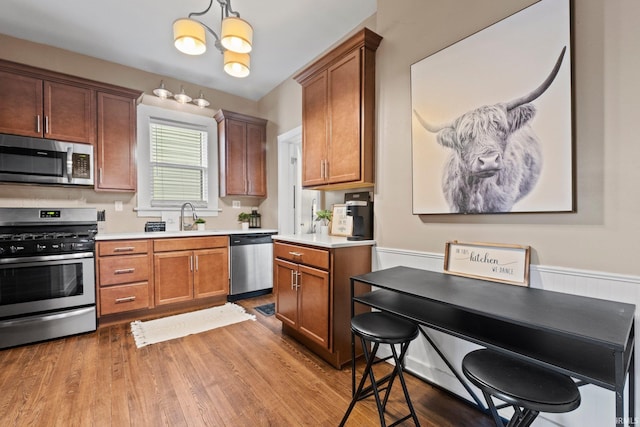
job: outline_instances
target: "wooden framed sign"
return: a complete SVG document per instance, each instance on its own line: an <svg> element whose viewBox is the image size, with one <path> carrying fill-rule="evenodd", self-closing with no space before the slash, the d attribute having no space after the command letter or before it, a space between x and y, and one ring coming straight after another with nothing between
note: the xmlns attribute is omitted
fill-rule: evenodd
<svg viewBox="0 0 640 427"><path fill-rule="evenodd" d="M445 246L444 273L487 280L523 286L529 286L530 247L526 246L486 243L463 243L456 241L448 241Z"/></svg>
<svg viewBox="0 0 640 427"><path fill-rule="evenodd" d="M353 227L353 217L347 215L347 211L346 204L334 204L332 208L332 218L330 232L331 235L340 236L351 236Z"/></svg>

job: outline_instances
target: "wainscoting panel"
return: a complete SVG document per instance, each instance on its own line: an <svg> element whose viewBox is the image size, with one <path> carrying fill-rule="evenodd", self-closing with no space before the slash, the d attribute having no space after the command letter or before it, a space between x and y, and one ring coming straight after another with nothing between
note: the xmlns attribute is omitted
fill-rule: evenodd
<svg viewBox="0 0 640 427"><path fill-rule="evenodd" d="M636 322L640 322L640 277L593 271L579 270L550 266L530 265L530 287L566 293L629 303L637 305ZM567 414L541 414L534 424L539 427L585 427L615 426L615 392L591 385L580 386L582 402L579 408ZM409 348L406 361L407 369L413 373L469 401L474 401L423 337L419 337ZM381 247L374 247L373 269L377 270L401 265L439 272L443 271L444 255L440 254ZM479 346L429 329L428 333L462 375L460 368L462 357ZM636 366L636 395L640 394L640 372ZM504 412L504 416L509 416L510 412ZM636 403L636 415L639 407ZM639 348L636 344L636 354ZM627 401L624 408L628 408Z"/></svg>

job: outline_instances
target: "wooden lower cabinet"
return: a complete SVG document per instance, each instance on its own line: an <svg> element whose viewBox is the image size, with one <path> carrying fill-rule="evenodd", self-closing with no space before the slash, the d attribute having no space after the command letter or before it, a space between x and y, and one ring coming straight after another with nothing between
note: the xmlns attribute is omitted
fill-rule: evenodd
<svg viewBox="0 0 640 427"><path fill-rule="evenodd" d="M227 296L229 289L229 269L228 250L226 246L223 248L217 248L205 250L200 250L195 252L194 296L196 298L202 298L216 296Z"/></svg>
<svg viewBox="0 0 640 427"><path fill-rule="evenodd" d="M194 309L209 305L225 302L229 287L228 236L210 236L206 237L99 241L96 246L98 311L101 323L106 323L128 320L134 316L138 319Z"/></svg>
<svg viewBox="0 0 640 427"><path fill-rule="evenodd" d="M228 255L228 237L218 237L159 239L154 241L155 301L157 305L167 304L214 296L227 296L229 286Z"/></svg>
<svg viewBox="0 0 640 427"><path fill-rule="evenodd" d="M329 278L329 272L281 260L276 260L277 280L282 285L277 294L277 299L279 319L290 327L296 329L307 337L325 348L330 349L329 320L330 307L329 302L330 285ZM291 286L286 286L288 280Z"/></svg>
<svg viewBox="0 0 640 427"><path fill-rule="evenodd" d="M106 315L135 310L145 309L149 308L150 300L149 284L146 280L145 282L133 283L123 285L107 287L101 290L101 315Z"/></svg>
<svg viewBox="0 0 640 427"><path fill-rule="evenodd" d="M152 277L151 272L151 243L146 240L120 240L114 241L97 242L97 282L98 310L99 316L111 315L135 310L146 309L153 307L153 302L151 290Z"/></svg>
<svg viewBox="0 0 640 427"><path fill-rule="evenodd" d="M339 369L351 360L350 307L350 276L371 272L371 246L360 246L337 248L324 248L279 242L274 243L274 290L276 298L276 317L282 321L283 331L299 340L317 354L335 367ZM363 285L357 291L362 292L367 290ZM357 313L368 309L358 308Z"/></svg>

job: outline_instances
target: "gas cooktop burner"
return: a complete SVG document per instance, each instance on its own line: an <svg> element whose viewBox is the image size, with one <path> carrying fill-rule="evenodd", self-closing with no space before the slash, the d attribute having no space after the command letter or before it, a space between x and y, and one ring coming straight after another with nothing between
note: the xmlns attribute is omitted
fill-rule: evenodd
<svg viewBox="0 0 640 427"><path fill-rule="evenodd" d="M75 253L80 252L93 252L95 244L95 235L97 231L97 216L94 209L52 209L44 210L36 208L0 208L0 262L6 263L11 258L20 257Z"/></svg>

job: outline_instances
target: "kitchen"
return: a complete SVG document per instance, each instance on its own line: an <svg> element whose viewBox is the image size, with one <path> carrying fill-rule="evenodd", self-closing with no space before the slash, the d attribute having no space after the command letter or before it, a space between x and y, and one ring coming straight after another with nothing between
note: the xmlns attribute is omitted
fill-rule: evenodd
<svg viewBox="0 0 640 427"><path fill-rule="evenodd" d="M450 44L528 5L533 1L498 1L487 7L468 0L461 4L442 4L432 1L399 5L391 1L378 1L376 15L361 23L384 37L376 54L376 161L374 237L377 243L373 262L376 269L405 263L436 271L442 268L444 242L450 240L524 242L535 248L533 286L635 303L639 271L633 257L639 207L634 184L639 178L633 159L638 158L634 121L639 108L632 95L637 91L637 29L633 17L639 15L636 2L624 1L611 5L602 1L575 4L575 71L577 151L577 213L509 216L419 216L411 214L410 96L409 65ZM183 85L188 93L197 94L200 86L175 78L146 72L2 34L0 38L0 58L138 90L156 106L161 102L151 95L161 79L175 92ZM276 89L257 101L205 88L205 98L215 99L216 107L267 119L267 197L258 205L264 228L278 229L277 136L301 126L301 86L290 77ZM90 206L106 212L105 233L139 232L150 219L135 215L137 202L135 193L98 192L88 189L5 184L0 189L0 204L5 207L26 206ZM582 390L583 405L564 419L564 425L606 425L613 416L613 398L608 391L590 386ZM252 197L219 198L220 211L217 217L207 218L207 227L213 229L237 229L237 210L232 208L234 199L248 212L256 203ZM435 360L428 370L446 388L458 390ZM343 194L333 195L337 201L317 202L322 207L341 202ZM457 348L458 343L450 342L451 348ZM194 105L194 114L202 114Z"/></svg>

